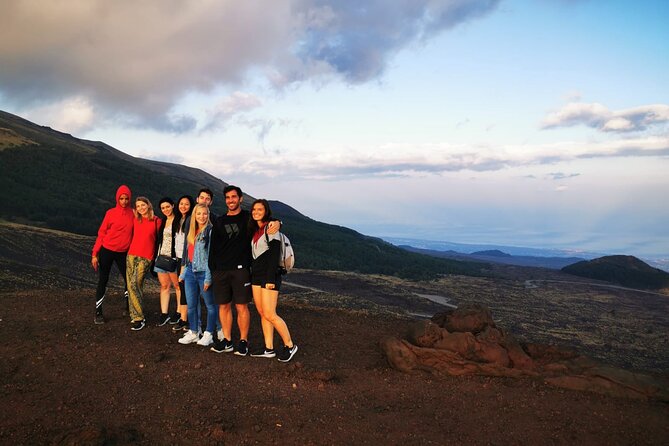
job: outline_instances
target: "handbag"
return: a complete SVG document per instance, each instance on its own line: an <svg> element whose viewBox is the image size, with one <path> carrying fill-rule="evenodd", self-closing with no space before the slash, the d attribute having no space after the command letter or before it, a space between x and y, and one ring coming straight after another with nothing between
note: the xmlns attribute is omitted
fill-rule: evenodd
<svg viewBox="0 0 669 446"><path fill-rule="evenodd" d="M155 261L155 266L160 269L170 272L175 272L177 268L178 263L178 259L169 256L163 255L158 255Z"/></svg>

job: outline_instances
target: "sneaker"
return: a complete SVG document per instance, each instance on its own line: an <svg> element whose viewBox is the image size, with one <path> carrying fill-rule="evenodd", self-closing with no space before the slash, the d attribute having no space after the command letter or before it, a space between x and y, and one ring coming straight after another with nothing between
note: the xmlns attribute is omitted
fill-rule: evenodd
<svg viewBox="0 0 669 446"><path fill-rule="evenodd" d="M268 349L266 348L262 350L257 352L251 353L250 357L268 358L272 358L276 357L276 353L274 349Z"/></svg>
<svg viewBox="0 0 669 446"><path fill-rule="evenodd" d="M235 355L242 356L247 356L249 352L248 349L248 342L245 340L240 340L238 344L237 348L234 352Z"/></svg>
<svg viewBox="0 0 669 446"><path fill-rule="evenodd" d="M205 330L204 334L197 343L198 345L203 346L208 346L212 344L213 342L213 336L211 332Z"/></svg>
<svg viewBox="0 0 669 446"><path fill-rule="evenodd" d="M224 333L222 329L219 329L217 332L217 340L224 340L225 338Z"/></svg>
<svg viewBox="0 0 669 446"><path fill-rule="evenodd" d="M170 316L169 320L169 324L172 325L178 324L181 320L180 316L178 313L174 313Z"/></svg>
<svg viewBox="0 0 669 446"><path fill-rule="evenodd" d="M142 330L145 326L145 320L143 319L138 321L132 322L131 326L131 330L136 331Z"/></svg>
<svg viewBox="0 0 669 446"><path fill-rule="evenodd" d="M98 313L97 312L94 319L94 323L100 325L98 324L103 324L106 322L101 312Z"/></svg>
<svg viewBox="0 0 669 446"><path fill-rule="evenodd" d="M188 330L184 336L177 341L181 344L189 344L194 343L199 341L200 337L198 333L192 330Z"/></svg>
<svg viewBox="0 0 669 446"><path fill-rule="evenodd" d="M233 350L233 346L232 342L224 338L223 339L219 341L220 340L215 341L213 346L209 349L212 351L218 353L223 353L232 352Z"/></svg>
<svg viewBox="0 0 669 446"><path fill-rule="evenodd" d="M189 325L187 321L182 321L184 320L179 319L175 326L173 327L172 328L173 331L188 331L189 327Z"/></svg>
<svg viewBox="0 0 669 446"><path fill-rule="evenodd" d="M290 348L286 346L283 347L283 349L279 355L278 361L282 362L288 362L292 359L296 352L297 352L298 348L296 344L294 344L292 348Z"/></svg>
<svg viewBox="0 0 669 446"><path fill-rule="evenodd" d="M159 321L157 324L157 326L163 326L169 322L170 320L170 318L168 314L166 313L161 313Z"/></svg>

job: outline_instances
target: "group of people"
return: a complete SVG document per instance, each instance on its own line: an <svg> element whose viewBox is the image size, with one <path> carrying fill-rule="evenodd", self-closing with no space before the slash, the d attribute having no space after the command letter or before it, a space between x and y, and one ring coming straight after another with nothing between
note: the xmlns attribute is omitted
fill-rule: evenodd
<svg viewBox="0 0 669 446"><path fill-rule="evenodd" d="M147 274L153 269L160 283L160 317L157 326L171 324L174 331L185 331L178 343L204 346L217 353L232 352L237 355L270 358L277 357L280 362L289 362L298 350L284 321L276 312L281 284L280 259L280 222L273 218L268 200L260 199L253 201L250 212L242 208L243 194L239 187L230 185L224 189L227 212L219 217L209 211L215 194L207 188L200 189L195 200L186 194L175 203L170 197L162 198L158 204L165 219L157 217L148 198L139 195L133 203L129 186L121 185L116 192L116 206L106 212L93 248L91 264L99 275L96 293L95 324L104 324L103 305L112 264L116 264L123 277L126 288L125 295L131 322L131 330L138 331L147 326L142 304L144 299L143 285ZM252 299L260 316L264 342L263 348L249 353L248 337L251 318L248 306ZM232 343L233 301L235 306L240 337L236 346ZM175 311L169 313L171 288L175 290L176 302ZM206 326L201 324L201 299L207 308ZM283 342L283 348L274 349L275 330Z"/></svg>

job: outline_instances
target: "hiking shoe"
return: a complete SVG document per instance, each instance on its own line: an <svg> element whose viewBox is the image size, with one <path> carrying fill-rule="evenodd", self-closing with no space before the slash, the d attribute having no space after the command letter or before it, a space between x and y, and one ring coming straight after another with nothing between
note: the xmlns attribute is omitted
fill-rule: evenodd
<svg viewBox="0 0 669 446"><path fill-rule="evenodd" d="M101 312L98 313L97 312L94 319L94 323L100 325L98 324L103 324L106 322Z"/></svg>
<svg viewBox="0 0 669 446"><path fill-rule="evenodd" d="M143 319L138 321L132 322L131 326L131 330L136 331L142 330L145 326L145 320Z"/></svg>
<svg viewBox="0 0 669 446"><path fill-rule="evenodd" d="M234 352L235 355L242 356L247 356L249 352L248 349L248 342L245 340L240 340L238 344L237 348Z"/></svg>
<svg viewBox="0 0 669 446"><path fill-rule="evenodd" d="M188 322L180 319L176 322L176 325L172 327L172 330L175 331L188 331L189 327Z"/></svg>
<svg viewBox="0 0 669 446"><path fill-rule="evenodd" d="M157 324L157 326L163 326L169 322L170 320L170 318L168 314L166 313L161 313L159 321Z"/></svg>
<svg viewBox="0 0 669 446"><path fill-rule="evenodd" d="M278 360L278 361L283 362L288 362L292 359L296 352L297 352L298 348L296 344L294 344L292 348L285 346L283 348L279 355Z"/></svg>
<svg viewBox="0 0 669 446"><path fill-rule="evenodd" d="M276 357L276 353L274 349L268 349L266 348L262 350L257 352L251 353L250 357L267 358L272 358Z"/></svg>
<svg viewBox="0 0 669 446"><path fill-rule="evenodd" d="M203 346L208 346L212 344L213 342L213 336L211 332L207 331L205 331L203 335L197 343L198 345Z"/></svg>
<svg viewBox="0 0 669 446"><path fill-rule="evenodd" d="M188 344L195 343L199 341L200 337L198 333L192 330L188 330L184 336L177 341L181 344Z"/></svg>
<svg viewBox="0 0 669 446"><path fill-rule="evenodd" d="M217 353L232 352L233 350L233 346L232 342L224 338L223 339L219 341L220 340L215 341L213 346L209 349L212 351Z"/></svg>
<svg viewBox="0 0 669 446"><path fill-rule="evenodd" d="M177 313L173 313L169 318L169 324L172 325L178 324L181 320L180 315Z"/></svg>

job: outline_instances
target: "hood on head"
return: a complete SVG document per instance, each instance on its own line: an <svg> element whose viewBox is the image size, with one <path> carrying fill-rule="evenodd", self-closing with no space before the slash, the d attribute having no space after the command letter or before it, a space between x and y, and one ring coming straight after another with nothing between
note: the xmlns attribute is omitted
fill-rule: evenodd
<svg viewBox="0 0 669 446"><path fill-rule="evenodd" d="M132 197L131 192L129 187L125 185L121 185L117 190L116 195L116 205L120 207L119 200L121 195L123 194L127 194L129 199L130 203L132 202Z"/></svg>

